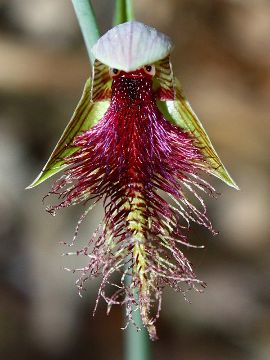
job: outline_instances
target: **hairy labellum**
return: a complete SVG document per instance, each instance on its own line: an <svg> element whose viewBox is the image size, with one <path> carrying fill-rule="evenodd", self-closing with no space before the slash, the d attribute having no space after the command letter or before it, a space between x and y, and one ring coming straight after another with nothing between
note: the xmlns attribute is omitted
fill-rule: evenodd
<svg viewBox="0 0 270 360"><path fill-rule="evenodd" d="M81 270L81 277L78 283L79 288L83 288L85 278L102 275L103 279L99 295L105 299L109 306L118 303L127 303L130 310L135 303L140 310L144 325L148 328L151 338L156 338L154 323L160 306L162 289L166 284L177 290L181 289L182 283L186 283L189 287L194 287L200 282L196 277L189 262L184 255L181 248L189 245L186 235L190 220L198 223L212 230L211 225L206 215L206 208L197 190L212 192L212 188L198 176L202 171L207 172L207 166L199 150L194 146L192 137L166 120L157 107L151 79L137 72L139 76L119 77L113 81L111 103L103 118L94 127L75 138L73 144L80 150L65 159L69 167L62 178L55 184L53 192L59 194L63 200L59 205L50 208L51 213L55 210L92 199L95 201L103 199L105 212L104 220L89 242L89 249L93 243L91 253L85 248L82 252L90 257L90 264ZM114 285L117 290L112 296L106 296L105 285L116 280L112 276L115 271L119 273L118 283ZM200 209L194 206L188 199L191 195L199 201ZM172 201L168 202L161 193L169 194Z"/></svg>

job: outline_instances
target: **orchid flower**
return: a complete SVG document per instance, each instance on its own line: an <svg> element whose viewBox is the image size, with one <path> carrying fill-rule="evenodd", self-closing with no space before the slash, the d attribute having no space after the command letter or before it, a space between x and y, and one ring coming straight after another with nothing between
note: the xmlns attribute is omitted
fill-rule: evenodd
<svg viewBox="0 0 270 360"><path fill-rule="evenodd" d="M180 84L174 76L170 59L173 46L170 38L155 29L133 20L114 27L99 39L92 49L94 60L91 80L87 80L82 97L69 123L42 172L29 187L34 187L49 177L64 169L63 175L54 183L50 193L59 196L59 204L48 207L48 211L54 215L57 210L81 203L86 209L78 223L81 223L97 201L103 201L104 219L83 249L75 253L89 257L88 265L78 270L80 274L77 284L80 292L88 278L102 276L97 302L101 297L108 303L108 312L113 304L126 304L128 322L133 322L133 311L139 311L144 325L147 329L151 339L157 339L155 323L159 315L163 290L166 285L183 292L190 288L198 289L205 284L198 279L184 253L185 247L192 247L187 238L191 223L198 223L216 234L207 215L206 207L202 197L204 193L215 196L215 190L204 177L214 175L230 186L237 188L213 147L203 127L184 96Z"/></svg>

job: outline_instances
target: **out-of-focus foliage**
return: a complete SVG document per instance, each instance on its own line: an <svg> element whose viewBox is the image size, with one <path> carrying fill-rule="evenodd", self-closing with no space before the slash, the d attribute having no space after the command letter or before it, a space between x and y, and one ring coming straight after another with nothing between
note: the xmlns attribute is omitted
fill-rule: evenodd
<svg viewBox="0 0 270 360"><path fill-rule="evenodd" d="M216 185L223 194L219 201L209 200L210 215L221 235L208 241L207 234L198 229L193 234L194 243L208 243L207 250L190 251L198 276L208 282L205 293L191 295L192 305L187 304L182 297L167 292L159 325L161 340L153 345L154 359L226 359L241 360L251 359L266 360L270 358L270 346L269 237L270 233L269 212L269 171L270 55L270 3L266 0L252 1L232 0L220 1L170 0L136 0L136 18L155 27L171 36L175 44L173 59L174 69L194 109L202 120L218 152L242 191L236 192L217 181ZM1 271L0 318L0 357L4 359L28 359L36 357L40 359L105 359L109 348L111 359L121 359L121 313L115 308L107 318L101 305L93 320L91 313L94 306L96 289L89 284L88 291L82 300L78 297L70 275L61 270L65 266L76 266L74 257L59 257L67 249L59 245L57 241L69 241L81 211L70 211L54 219L42 210L41 199L48 189L46 184L36 190L24 191L42 165L69 119L81 93L84 83L90 72L87 56L70 2L50 0L3 0L0 4L0 201L1 226L0 267ZM103 31L109 27L112 12L108 7L108 1L94 2ZM98 208L82 227L81 239L88 237L102 214Z"/></svg>

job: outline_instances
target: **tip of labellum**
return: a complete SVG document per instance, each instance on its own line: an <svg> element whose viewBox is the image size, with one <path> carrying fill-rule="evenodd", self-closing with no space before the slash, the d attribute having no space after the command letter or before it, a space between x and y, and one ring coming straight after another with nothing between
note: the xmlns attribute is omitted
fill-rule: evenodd
<svg viewBox="0 0 270 360"><path fill-rule="evenodd" d="M169 37L153 28L137 21L131 21L116 26L103 35L92 48L92 52L97 59L108 66L112 68L120 69L126 71L133 71L145 65L153 63L164 58L172 51L173 46Z"/></svg>

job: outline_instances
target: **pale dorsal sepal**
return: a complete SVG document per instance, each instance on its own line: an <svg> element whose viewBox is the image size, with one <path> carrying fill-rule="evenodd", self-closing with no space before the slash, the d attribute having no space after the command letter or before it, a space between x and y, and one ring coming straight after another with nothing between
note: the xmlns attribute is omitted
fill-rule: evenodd
<svg viewBox="0 0 270 360"><path fill-rule="evenodd" d="M133 71L145 65L154 63L159 60L165 58L172 50L173 46L169 37L153 28L137 21L130 21L114 27L103 35L92 48L92 52L97 59L107 66L128 72Z"/></svg>

